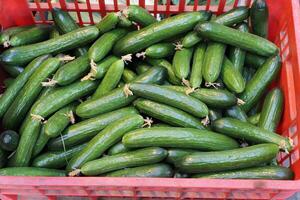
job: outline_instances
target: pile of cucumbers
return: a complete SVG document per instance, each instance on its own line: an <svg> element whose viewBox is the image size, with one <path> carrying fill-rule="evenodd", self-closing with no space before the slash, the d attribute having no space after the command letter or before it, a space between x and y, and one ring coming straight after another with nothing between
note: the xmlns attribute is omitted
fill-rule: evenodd
<svg viewBox="0 0 300 200"><path fill-rule="evenodd" d="M234 8L219 16L215 16L209 11L186 12L159 21L143 8L133 5L120 12L107 14L97 25L83 27L79 27L67 12L55 7L52 12L55 25L45 25L8 28L1 33L0 41L6 48L0 56L3 67L13 78L6 81L6 89L0 98L0 116L5 131L0 136L0 176L76 176L214 178L251 179L293 179L293 170L278 165L276 159L280 150L289 153L293 148L292 140L275 133L283 112L283 94L280 88L268 89L271 82L275 80L280 70L281 64L278 47L267 39L268 9L264 1L256 0L251 8L243 7Z"/></svg>

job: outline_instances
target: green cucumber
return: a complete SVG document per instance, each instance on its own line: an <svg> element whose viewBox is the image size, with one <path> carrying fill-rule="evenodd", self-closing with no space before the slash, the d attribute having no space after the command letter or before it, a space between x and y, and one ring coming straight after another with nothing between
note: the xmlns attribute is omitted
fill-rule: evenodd
<svg viewBox="0 0 300 200"><path fill-rule="evenodd" d="M119 19L118 26L123 28L127 28L132 27L133 24L132 21L129 20L126 16L122 15L119 17Z"/></svg>
<svg viewBox="0 0 300 200"><path fill-rule="evenodd" d="M247 52L245 59L245 64L250 67L252 67L257 69L259 68L265 63L266 59L265 57L259 56L254 54L248 53Z"/></svg>
<svg viewBox="0 0 300 200"><path fill-rule="evenodd" d="M244 50L264 56L270 56L274 55L278 53L278 47L273 43L265 39L250 33L244 32L213 22L204 22L195 28L199 35L208 39L213 40L217 42L221 42L229 45L238 47Z"/></svg>
<svg viewBox="0 0 300 200"><path fill-rule="evenodd" d="M235 93L240 93L244 91L246 83L245 82L242 75L239 70L234 67L234 66L228 58L224 57L223 64L222 68L221 73L222 80L226 86L229 90Z"/></svg>
<svg viewBox="0 0 300 200"><path fill-rule="evenodd" d="M230 170L247 168L248 167L252 167L266 163L270 162L277 154L279 150L277 145L271 144L261 144L248 147L222 151L214 152L196 152L186 156L177 163L179 170L186 173L199 173L216 172Z"/></svg>
<svg viewBox="0 0 300 200"><path fill-rule="evenodd" d="M8 109L3 118L3 124L5 128L12 129L17 129L32 105L37 98L43 87L41 83L44 81L51 75L59 68L61 62L59 58L49 58L43 62L39 68L35 71L33 73L28 80L13 102Z"/></svg>
<svg viewBox="0 0 300 200"><path fill-rule="evenodd" d="M91 69L92 77L93 78L98 79L102 79L100 78L104 77L105 73L107 72L109 68L115 61L119 60L119 58L115 56L111 55L109 56L108 56L102 60L98 63L96 64L95 69L96 70Z"/></svg>
<svg viewBox="0 0 300 200"><path fill-rule="evenodd" d="M279 166L264 166L262 167L256 167L245 169L228 171L228 172L209 173L197 174L192 177L195 178L201 178L220 179L258 179L279 180L291 180L294 178L294 174L292 170L288 168Z"/></svg>
<svg viewBox="0 0 300 200"><path fill-rule="evenodd" d="M80 168L86 163L100 157L104 152L119 141L120 141L125 133L140 127L143 125L144 121L143 117L139 115L135 114L134 115L130 115L122 118L110 124L87 143L87 145L81 152L77 154L71 159L66 168L69 171Z"/></svg>
<svg viewBox="0 0 300 200"><path fill-rule="evenodd" d="M268 21L269 13L267 4L265 0L255 0L252 5L250 11L250 20L253 33L261 37L266 38L267 38L268 34Z"/></svg>
<svg viewBox="0 0 300 200"><path fill-rule="evenodd" d="M98 98L108 93L112 90L117 87L118 84L121 79L124 69L124 62L121 58L120 60L114 62L109 68L100 84L95 92L92 97L93 98Z"/></svg>
<svg viewBox="0 0 300 200"><path fill-rule="evenodd" d="M126 152L130 151L130 149L126 148L122 142L118 142L118 143L114 145L110 148L109 149L107 152L108 155L113 155Z"/></svg>
<svg viewBox="0 0 300 200"><path fill-rule="evenodd" d="M256 69L249 67L245 67L243 70L243 74L242 74L244 79L246 83L247 85L248 83L253 77L256 71Z"/></svg>
<svg viewBox="0 0 300 200"><path fill-rule="evenodd" d="M120 19L120 13L108 13L100 22L96 24L96 26L99 30L100 34L103 34L115 28L118 23L119 23Z"/></svg>
<svg viewBox="0 0 300 200"><path fill-rule="evenodd" d="M240 94L239 98L240 98L246 103L240 106L245 112L247 112L256 104L263 94L265 90L268 86L276 77L281 67L281 61L279 56L275 56L270 58L263 64L263 66L258 69L251 80L248 82L243 93Z"/></svg>
<svg viewBox="0 0 300 200"><path fill-rule="evenodd" d="M165 58L173 55L175 51L175 47L174 44L170 43L159 43L152 45L147 48L146 49L144 52L136 54L137 57L144 56L152 58L157 58L157 59L161 58Z"/></svg>
<svg viewBox="0 0 300 200"><path fill-rule="evenodd" d="M167 151L161 148L157 147L153 147L149 148L146 148L134 151L118 154L111 156L102 157L102 158L88 162L81 167L80 172L85 175L97 175L102 174L113 171L130 167L134 167L143 166L145 165L157 163L164 159L167 155Z"/></svg>
<svg viewBox="0 0 300 200"><path fill-rule="evenodd" d="M227 12L224 13L220 15L211 21L213 21L217 23L222 24L226 26L231 26L235 24L240 23L247 19L249 16L249 8L245 6L241 6L232 9Z"/></svg>
<svg viewBox="0 0 300 200"><path fill-rule="evenodd" d="M6 72L11 76L15 78L19 75L24 71L24 67L18 66L11 66L3 64L2 66L5 72Z"/></svg>
<svg viewBox="0 0 300 200"><path fill-rule="evenodd" d="M32 153L32 157L36 157L38 154L42 152L50 138L45 133L45 125L43 124L40 130L39 135L36 141L35 146Z"/></svg>
<svg viewBox="0 0 300 200"><path fill-rule="evenodd" d="M248 120L247 114L238 106L234 106L229 108L225 111L225 116L226 116L237 119L244 122L247 122Z"/></svg>
<svg viewBox="0 0 300 200"><path fill-rule="evenodd" d="M110 177L172 177L173 175L173 170L169 165L161 163L162 164L157 164L141 166L141 167L128 168L112 172L105 174L105 176Z"/></svg>
<svg viewBox="0 0 300 200"><path fill-rule="evenodd" d="M86 144L82 144L78 146L76 146L65 151L52 151L46 152L36 157L32 162L32 166L35 167L47 168L58 169L65 167L70 159L75 155L82 151L85 146L86 148Z"/></svg>
<svg viewBox="0 0 300 200"><path fill-rule="evenodd" d="M97 39L89 49L88 51L88 55L89 59L95 62L98 62L104 58L111 50L115 43L127 33L128 32L124 29L115 29L111 31L103 34L99 39Z"/></svg>
<svg viewBox="0 0 300 200"><path fill-rule="evenodd" d="M187 33L184 37L182 41L182 44L184 48L190 48L197 44L198 43L202 40L202 38L198 36L198 34L194 31L190 31L192 32Z"/></svg>
<svg viewBox="0 0 300 200"><path fill-rule="evenodd" d="M139 52L144 49L154 44L182 33L189 31L199 22L208 20L211 14L211 13L203 11L198 12L192 12L180 14L163 20L150 25L137 31L132 32L128 34L117 42L113 50L116 55L122 55Z"/></svg>
<svg viewBox="0 0 300 200"><path fill-rule="evenodd" d="M257 143L273 143L278 145L280 149L288 151L291 151L293 147L292 142L291 140L273 132L257 127L249 123L241 121L236 119L230 118L224 118L214 121L212 125L212 126L214 130L221 133L229 136L233 138L241 139L245 139L247 141Z"/></svg>
<svg viewBox="0 0 300 200"><path fill-rule="evenodd" d="M188 149L184 149L170 148L172 149L168 149L168 155L166 159L166 162L171 164L175 164L174 165L180 161L184 156L189 155L192 153L196 152L196 150Z"/></svg>
<svg viewBox="0 0 300 200"><path fill-rule="evenodd" d="M6 165L7 159L7 152L3 150L0 148L0 168L4 167Z"/></svg>
<svg viewBox="0 0 300 200"><path fill-rule="evenodd" d="M20 65L25 64L29 62L33 59L41 55L51 53L55 54L69 50L80 46L88 43L92 41L98 37L99 33L98 29L92 25L87 27L80 28L65 34L58 37L34 44L11 48L5 51L1 54L0 58L4 63L12 65Z"/></svg>
<svg viewBox="0 0 300 200"><path fill-rule="evenodd" d="M196 117L204 117L208 115L208 109L206 105L202 102L199 100L195 98L173 90L165 87L156 85L148 84L135 83L131 83L129 87L135 95L151 100L161 103L164 103L170 106L173 106L177 108L185 111L195 116Z"/></svg>
<svg viewBox="0 0 300 200"><path fill-rule="evenodd" d="M30 29L35 26L29 25L31 26L21 26L11 27L6 29L0 33L0 45L3 44L5 46L7 46L7 42L9 41L10 37L16 34L26 30Z"/></svg>
<svg viewBox="0 0 300 200"><path fill-rule="evenodd" d="M268 130L273 132L276 131L278 125L282 116L283 108L283 94L280 88L273 88L267 95L264 101L258 124L258 127Z"/></svg>
<svg viewBox="0 0 300 200"><path fill-rule="evenodd" d="M192 128L201 129L205 129L200 120L181 110L167 105L144 99L137 99L133 104L140 112L145 114L148 116L152 117L168 124L180 127Z"/></svg>
<svg viewBox="0 0 300 200"><path fill-rule="evenodd" d="M193 48L188 48L190 49L184 48L181 49L176 51L174 56L173 59L173 67L175 74L180 80L187 79L188 76L190 72L190 65L192 61L193 52Z"/></svg>
<svg viewBox="0 0 300 200"><path fill-rule="evenodd" d="M135 5L130 5L122 11L122 14L126 16L127 16L130 21L133 21L137 23L143 27L150 25L156 22L157 22L156 18L150 14L147 10L139 6Z"/></svg>
<svg viewBox="0 0 300 200"><path fill-rule="evenodd" d="M222 118L222 112L219 110L214 109L210 109L209 111L209 115L208 115L210 122L216 121L218 119Z"/></svg>
<svg viewBox="0 0 300 200"><path fill-rule="evenodd" d="M128 68L125 68L122 75L122 80L126 83L128 83L134 80L137 76L137 74L135 72Z"/></svg>
<svg viewBox="0 0 300 200"><path fill-rule="evenodd" d="M4 80L3 83L5 88L7 88L11 85L12 85L15 79L11 78L8 78Z"/></svg>
<svg viewBox="0 0 300 200"><path fill-rule="evenodd" d="M7 151L13 151L17 148L19 141L19 134L14 131L10 130L6 130L0 134L0 148Z"/></svg>
<svg viewBox="0 0 300 200"><path fill-rule="evenodd" d="M54 27L50 33L49 37L51 38L55 38L59 36L60 34L56 27Z"/></svg>
<svg viewBox="0 0 300 200"><path fill-rule="evenodd" d="M192 88L199 88L202 82L202 73L204 57L207 45L204 43L202 43L198 45L197 46L194 52L193 58L192 71L191 69L190 79L189 81Z"/></svg>
<svg viewBox="0 0 300 200"><path fill-rule="evenodd" d="M124 87L119 88L115 89L114 90L107 94L102 97L96 99L88 100L82 103L77 107L76 112L77 115L83 118L88 118L104 113L108 112L127 106L137 98L135 95L131 96L127 96L124 92ZM144 73L136 77L133 81L133 82L148 83L161 83L165 78L166 74L166 70L162 67L153 67Z"/></svg>
<svg viewBox="0 0 300 200"><path fill-rule="evenodd" d="M56 177L61 176L66 176L66 172L64 170L48 169L44 168L26 167L8 167L10 168L6 168L0 169L0 176L52 176Z"/></svg>
<svg viewBox="0 0 300 200"><path fill-rule="evenodd" d="M259 123L261 113L256 113L258 114L255 114L249 117L248 120L251 124L256 125Z"/></svg>
<svg viewBox="0 0 300 200"><path fill-rule="evenodd" d="M139 63L136 68L136 71L138 75L139 75L145 72L152 67L152 66L146 63Z"/></svg>
<svg viewBox="0 0 300 200"><path fill-rule="evenodd" d="M202 130L190 128L164 127L154 127L156 128L139 129L129 132L123 136L122 142L126 147L131 148L135 148L155 146L163 147L184 148L195 149L209 151L217 151L238 148L238 143L233 139L221 134L206 130Z"/></svg>

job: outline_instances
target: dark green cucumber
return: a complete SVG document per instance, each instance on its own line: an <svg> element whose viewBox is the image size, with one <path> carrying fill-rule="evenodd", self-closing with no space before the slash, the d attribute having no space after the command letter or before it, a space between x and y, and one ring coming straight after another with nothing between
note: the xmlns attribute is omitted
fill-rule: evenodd
<svg viewBox="0 0 300 200"><path fill-rule="evenodd" d="M89 59L95 62L98 62L104 58L111 50L116 42L126 34L128 32L124 29L115 29L111 31L103 34L100 38L96 40L92 46L90 47L88 51L88 55Z"/></svg>
<svg viewBox="0 0 300 200"><path fill-rule="evenodd" d="M267 95L264 101L258 124L258 127L274 132L275 132L282 116L283 108L283 94L280 88L273 88Z"/></svg>
<svg viewBox="0 0 300 200"><path fill-rule="evenodd" d="M225 54L226 46L225 44L214 42L209 42L205 53L203 64L202 74L205 81L209 83L211 83L215 82L218 78L222 68L223 60Z"/></svg>
<svg viewBox="0 0 300 200"><path fill-rule="evenodd" d="M205 129L200 120L181 110L167 105L144 99L137 99L133 104L140 112L145 114L148 116L152 117L168 124L180 127L193 128L200 129L204 130Z"/></svg>
<svg viewBox="0 0 300 200"><path fill-rule="evenodd" d="M231 61L235 69L242 73L244 65L246 53L245 51L237 47L230 47L229 50L229 55L228 57L230 61ZM247 24L245 23L241 23L241 24L237 26L237 30L244 32L249 32L249 29Z"/></svg>
<svg viewBox="0 0 300 200"><path fill-rule="evenodd" d="M243 70L243 74L242 74L244 79L246 83L247 84L253 77L256 71L257 70L251 67L245 67Z"/></svg>
<svg viewBox="0 0 300 200"><path fill-rule="evenodd" d="M114 90L107 94L102 97L96 99L88 100L82 103L77 107L76 112L77 115L84 118L88 118L104 113L112 111L116 109L124 107L128 105L132 102L137 98L135 95L131 96L126 96L125 92L124 91L124 87L119 88L115 89ZM133 82L142 83L154 83L158 84L163 82L165 78L166 74L166 70L162 67L153 67L144 73L136 77L133 81Z"/></svg>
<svg viewBox="0 0 300 200"><path fill-rule="evenodd" d="M241 121L236 119L230 118L224 118L214 121L212 125L212 126L214 130L226 135L231 136L229 137L240 139L244 139L247 141L257 143L273 143L278 145L280 149L288 151L291 151L293 147L292 142L291 140L273 132L257 127L249 123Z"/></svg>
<svg viewBox="0 0 300 200"><path fill-rule="evenodd" d="M19 134L14 131L10 130L6 130L0 134L0 148L7 151L13 151L17 148L19 141Z"/></svg>
<svg viewBox="0 0 300 200"><path fill-rule="evenodd" d="M48 57L49 59L49 55L43 55L45 56L41 56L35 59L26 66L28 67L25 68L23 73L15 79L15 82L7 89L6 90L0 98L0 118L4 115L14 101L15 99L19 94L19 93L28 80L31 76L41 65Z"/></svg>
<svg viewBox="0 0 300 200"><path fill-rule="evenodd" d="M122 80L126 83L128 83L134 80L137 76L137 74L132 70L128 68L125 68L122 75Z"/></svg>
<svg viewBox="0 0 300 200"><path fill-rule="evenodd" d="M196 152L186 156L177 163L177 167L183 172L188 173L199 173L216 172L230 170L247 168L248 167L252 167L266 163L270 162L277 154L279 150L277 145L273 144L260 144L248 147L235 149L215 152Z"/></svg>
<svg viewBox="0 0 300 200"><path fill-rule="evenodd" d="M185 111L195 116L196 117L204 117L208 115L208 109L206 105L202 102L194 97L188 96L180 92L161 86L150 84L132 83L129 87L135 95L151 100L161 103L164 103L168 105L173 106L177 108Z"/></svg>
<svg viewBox="0 0 300 200"><path fill-rule="evenodd" d="M32 157L35 157L44 150L45 147L50 138L50 137L45 134L45 125L43 124L40 130L39 135L36 141L35 146L32 152Z"/></svg>
<svg viewBox="0 0 300 200"><path fill-rule="evenodd" d="M4 80L3 83L5 88L7 88L11 85L12 85L15 79L11 78L8 78Z"/></svg>
<svg viewBox="0 0 300 200"><path fill-rule="evenodd" d="M145 72L152 67L152 66L146 63L139 63L136 68L136 71L138 75L139 75Z"/></svg>
<svg viewBox="0 0 300 200"><path fill-rule="evenodd" d="M64 170L48 169L44 168L28 167L8 167L10 168L6 168L0 169L0 176L55 176L53 177L62 176L66 176L66 172Z"/></svg>
<svg viewBox="0 0 300 200"><path fill-rule="evenodd" d="M209 115L208 115L210 122L216 121L218 119L222 118L222 112L219 110L214 109L210 109L209 111Z"/></svg>
<svg viewBox="0 0 300 200"><path fill-rule="evenodd" d="M229 108L225 111L225 115L229 117L237 119L244 122L247 122L248 120L247 114L238 106L234 106Z"/></svg>
<svg viewBox="0 0 300 200"><path fill-rule="evenodd" d="M256 125L259 123L261 113L258 113L253 115L249 117L248 116L248 120L251 124Z"/></svg>
<svg viewBox="0 0 300 200"><path fill-rule="evenodd" d="M159 43L152 45L147 48L146 48L145 52L143 52L139 54L137 54L137 57L142 56L144 56L152 58L165 58L173 55L175 51L175 47L174 44L170 43Z"/></svg>
<svg viewBox="0 0 300 200"><path fill-rule="evenodd" d="M122 14L129 18L128 19L137 23L143 27L150 25L156 22L157 22L156 18L150 14L147 10L139 6L135 5L130 5L122 11Z"/></svg>
<svg viewBox="0 0 300 200"><path fill-rule="evenodd" d="M202 82L202 73L204 58L205 53L207 45L204 43L200 43L202 44L197 45L196 49L195 49L193 57L193 62L190 77L189 81L192 88L199 88Z"/></svg>
<svg viewBox="0 0 300 200"><path fill-rule="evenodd" d="M263 94L263 93L268 86L276 77L281 67L281 61L279 56L275 56L270 58L264 63L262 67L260 67L254 75L252 79L248 82L243 93L241 93L239 98L240 98L246 103L240 106L244 111L248 112L258 101Z"/></svg>
<svg viewBox="0 0 300 200"><path fill-rule="evenodd" d="M168 155L166 159L166 162L170 163L175 165L175 164L181 160L184 156L189 155L192 153L196 152L196 150L188 149L170 148L172 149L168 149Z"/></svg>
<svg viewBox="0 0 300 200"><path fill-rule="evenodd" d="M75 155L81 151L82 151L86 144L82 144L78 146L76 146L65 151L52 151L46 152L36 157L32 162L32 166L35 167L47 168L58 169L65 167L70 159Z"/></svg>
<svg viewBox="0 0 300 200"><path fill-rule="evenodd" d="M11 27L6 29L0 33L0 45L8 46L7 45L8 40L9 42L10 37L18 33L29 29L33 27L34 26L18 26L14 27Z"/></svg>
<svg viewBox="0 0 300 200"><path fill-rule="evenodd" d="M88 142L86 147L79 153L72 157L66 168L69 172L75 169L79 169L81 167L86 163L100 157L104 152L119 141L120 141L125 133L138 128L142 126L144 122L144 120L142 116L134 114L122 118L114 122L109 125Z"/></svg>
<svg viewBox="0 0 300 200"><path fill-rule="evenodd" d="M107 57L102 60L98 63L96 64L95 69L94 71L92 68L90 72L92 76L90 77L97 79L101 79L105 74L109 68L115 61L119 60L119 58L115 56L111 55Z"/></svg>
<svg viewBox="0 0 300 200"><path fill-rule="evenodd" d="M261 37L266 38L267 38L268 34L268 21L269 13L267 4L265 0L255 0L252 5L250 11L250 18L251 26L253 33Z"/></svg>
<svg viewBox="0 0 300 200"><path fill-rule="evenodd" d="M198 43L202 40L202 38L198 36L197 32L193 31L192 31L188 33L184 36L184 37L182 41L182 44L184 48L190 48L197 44Z"/></svg>
<svg viewBox="0 0 300 200"><path fill-rule="evenodd" d="M112 147L108 149L107 154L109 155L113 155L126 152L130 151L130 149L126 148L122 142L118 142L118 143L112 146Z"/></svg>
<svg viewBox="0 0 300 200"><path fill-rule="evenodd" d="M115 154L117 155L103 157L99 159L88 162L82 166L80 170L82 174L87 175L96 175L105 173L113 171L130 167L134 167L143 166L145 165L157 163L164 159L167 155L167 151L164 149L157 147L153 147L151 148L146 148L134 151L127 152L125 153Z"/></svg>
<svg viewBox="0 0 300 200"><path fill-rule="evenodd" d="M266 59L265 57L259 56L254 54L248 53L247 52L245 59L245 64L250 67L257 68L257 69L259 68L265 63Z"/></svg>
<svg viewBox="0 0 300 200"><path fill-rule="evenodd" d="M120 19L120 13L108 13L100 22L96 24L96 26L99 30L100 34L106 33L107 32L115 28L118 23L119 23Z"/></svg>
<svg viewBox="0 0 300 200"><path fill-rule="evenodd" d="M4 167L6 164L7 160L7 156L8 156L6 151L5 151L0 148L0 168Z"/></svg>
<svg viewBox="0 0 300 200"><path fill-rule="evenodd" d="M131 53L135 53L139 52L148 47L154 44L182 33L189 31L199 22L208 20L211 14L211 13L203 11L198 12L192 12L180 14L163 20L150 25L137 31L132 32L128 34L117 42L113 50L116 55L123 55Z"/></svg>
<svg viewBox="0 0 300 200"><path fill-rule="evenodd" d="M124 62L121 58L120 60L114 62L109 68L100 84L93 95L92 98L98 98L108 93L112 90L117 87L118 84L121 79L124 69Z"/></svg>
<svg viewBox="0 0 300 200"><path fill-rule="evenodd" d="M18 66L11 66L3 64L2 66L5 72L6 72L11 76L15 78L19 75L24 71L24 67Z"/></svg>
<svg viewBox="0 0 300 200"><path fill-rule="evenodd" d="M92 25L87 27L80 28L65 34L58 37L34 44L11 48L5 51L1 54L0 59L5 63L12 65L20 65L25 64L29 62L33 59L41 55L51 53L55 54L69 50L80 46L88 43L92 41L98 37L99 33L98 29Z"/></svg>
<svg viewBox="0 0 300 200"><path fill-rule="evenodd" d="M238 148L238 143L233 139L221 134L216 133L211 131L194 129L192 128L163 127L154 127L156 128L139 129L130 132L124 135L122 142L126 147L131 148L135 148L155 146L164 147L183 148L196 149L208 151L217 151Z"/></svg>
<svg viewBox="0 0 300 200"><path fill-rule="evenodd" d="M12 129L17 129L21 123L25 116L43 88L41 82L45 81L45 80L57 70L61 62L59 58L49 58L44 61L38 69L34 71L24 86L8 109L3 118L3 124L5 128Z"/></svg>
<svg viewBox="0 0 300 200"><path fill-rule="evenodd" d="M249 8L244 6L240 6L232 9L227 12L224 13L220 15L211 21L213 21L217 23L222 24L226 26L232 26L232 25L240 23L247 19L249 16Z"/></svg>
<svg viewBox="0 0 300 200"><path fill-rule="evenodd" d="M105 174L105 176L110 177L172 177L173 175L173 170L169 165L161 163L162 164L157 164L141 166L141 167L128 168L112 172Z"/></svg>
<svg viewBox="0 0 300 200"><path fill-rule="evenodd" d="M187 79L187 78L190 73L190 65L192 61L193 53L193 48L188 48L190 49L184 48L181 49L176 51L174 56L173 59L173 67L175 74L180 80Z"/></svg>
<svg viewBox="0 0 300 200"><path fill-rule="evenodd" d="M291 180L294 178L294 174L292 170L288 168L279 166L265 166L263 167L256 167L245 169L228 171L228 172L209 173L197 174L192 177L195 178L201 178L220 179L258 179L279 180Z"/></svg>
<svg viewBox="0 0 300 200"><path fill-rule="evenodd" d="M208 39L213 40L217 42L221 42L229 45L238 47L244 50L264 56L270 56L274 55L278 53L278 47L273 43L265 39L250 33L244 32L213 22L206 22L201 24L195 28L199 35Z"/></svg>

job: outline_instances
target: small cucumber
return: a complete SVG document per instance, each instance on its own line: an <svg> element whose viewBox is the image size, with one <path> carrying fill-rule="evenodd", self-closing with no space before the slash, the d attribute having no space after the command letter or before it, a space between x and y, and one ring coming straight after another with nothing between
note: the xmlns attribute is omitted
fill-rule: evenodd
<svg viewBox="0 0 300 200"><path fill-rule="evenodd" d="M252 5L250 11L250 20L253 33L261 37L266 38L267 38L268 34L268 21L269 13L267 4L265 0L255 0Z"/></svg>
<svg viewBox="0 0 300 200"><path fill-rule="evenodd" d="M35 146L32 153L32 157L36 157L40 152L42 152L50 138L45 133L45 125L42 125L41 129L40 130L39 135L36 141Z"/></svg>
<svg viewBox="0 0 300 200"><path fill-rule="evenodd" d="M266 59L265 57L259 56L254 54L248 53L247 52L245 59L245 64L250 67L252 67L257 69L259 68L265 63Z"/></svg>
<svg viewBox="0 0 300 200"><path fill-rule="evenodd" d="M24 67L18 66L11 66L3 64L2 67L4 70L6 72L11 76L15 78L19 75L24 71Z"/></svg>
<svg viewBox="0 0 300 200"><path fill-rule="evenodd" d="M107 14L103 19L102 18L100 22L96 24L96 26L99 30L100 34L103 34L115 28L118 23L119 23L120 19L120 13L111 13Z"/></svg>
<svg viewBox="0 0 300 200"><path fill-rule="evenodd" d="M12 36L23 31L30 29L35 26L17 26L15 27L11 27L6 29L0 33L0 45L2 45L7 46L8 44L7 43Z"/></svg>
<svg viewBox="0 0 300 200"><path fill-rule="evenodd" d="M196 49L195 49L193 57L193 61L192 68L190 76L190 86L193 88L199 88L202 82L202 73L204 58L205 53L207 45L204 43L200 43L202 44L197 45Z"/></svg>
<svg viewBox="0 0 300 200"><path fill-rule="evenodd" d="M184 48L181 49L176 51L174 56L173 59L173 67L175 74L180 80L187 79L188 76L190 72L190 65L192 61L193 52L193 48L188 48L190 49Z"/></svg>
<svg viewBox="0 0 300 200"><path fill-rule="evenodd" d="M0 134L0 148L7 151L13 151L17 148L19 141L19 134L14 131L10 130L6 130Z"/></svg>
<svg viewBox="0 0 300 200"><path fill-rule="evenodd" d="M246 103L240 106L246 112L248 112L258 101L263 94L263 93L268 86L276 77L281 67L281 61L279 56L275 56L270 58L264 63L262 67L260 67L254 75L252 79L248 82L243 93L241 93L239 98L240 98Z"/></svg>
<svg viewBox="0 0 300 200"><path fill-rule="evenodd" d="M234 106L229 108L225 111L225 115L229 117L237 119L244 122L247 122L248 120L247 114L238 106Z"/></svg>
<svg viewBox="0 0 300 200"><path fill-rule="evenodd" d="M150 14L147 10L139 6L135 5L130 5L122 11L122 14L126 16L131 21L133 21L137 23L143 27L150 25L156 22L157 22L156 18Z"/></svg>
<svg viewBox="0 0 300 200"><path fill-rule="evenodd" d="M226 26L232 26L232 25L240 23L247 19L249 16L249 8L245 6L241 6L234 8L220 15L211 21L213 21L217 23L222 24Z"/></svg>
<svg viewBox="0 0 300 200"><path fill-rule="evenodd" d="M276 130L281 118L283 109L283 94L280 88L273 88L267 95L264 101L258 124L258 127L274 132Z"/></svg>
<svg viewBox="0 0 300 200"><path fill-rule="evenodd" d="M126 152L130 151L130 149L126 148L122 142L118 142L118 143L114 145L110 148L109 149L107 153L109 155L113 155Z"/></svg>
<svg viewBox="0 0 300 200"><path fill-rule="evenodd" d="M147 48L146 49L145 51L141 53L137 53L136 56L139 57L144 57L157 58L157 59L161 58L165 58L173 55L175 51L175 47L174 44L170 43L158 43L153 45L152 45Z"/></svg>
<svg viewBox="0 0 300 200"><path fill-rule="evenodd" d="M122 75L122 80L126 83L128 83L134 80L137 76L137 74L135 72L128 68L125 68Z"/></svg>
<svg viewBox="0 0 300 200"><path fill-rule="evenodd" d="M82 174L87 175L97 175L102 174L113 171L130 167L134 167L143 166L145 165L157 163L164 159L167 155L167 151L164 149L157 147L152 147L150 148L146 148L134 151L118 154L111 156L102 157L102 158L88 162L82 166L80 170Z"/></svg>
<svg viewBox="0 0 300 200"><path fill-rule="evenodd" d="M249 117L248 120L251 124L256 125L259 123L261 113L256 113L258 114L255 114Z"/></svg>
<svg viewBox="0 0 300 200"><path fill-rule="evenodd" d="M170 148L172 149L168 149L168 155L166 159L166 162L171 164L175 164L174 165L181 160L184 156L189 155L192 153L196 152L196 150L188 149L182 149Z"/></svg>
<svg viewBox="0 0 300 200"><path fill-rule="evenodd" d="M64 170L48 169L44 168L28 167L8 167L10 168L6 168L0 169L0 176L52 176L56 177L61 176L66 176L66 172Z"/></svg>
<svg viewBox="0 0 300 200"><path fill-rule="evenodd" d="M214 152L196 152L186 156L177 163L177 167L183 172L188 173L199 173L216 172L230 170L247 168L248 167L252 167L266 163L270 162L277 154L279 150L277 145L273 144L260 144L248 147L222 151Z"/></svg>
<svg viewBox="0 0 300 200"><path fill-rule="evenodd" d="M223 118L213 122L212 126L214 130L226 135L227 135L233 138L241 139L245 139L247 141L257 143L273 143L278 145L280 149L288 151L291 151L293 147L292 142L289 138L286 138L273 132L257 127L249 123L241 121L236 119L230 118Z"/></svg>
<svg viewBox="0 0 300 200"><path fill-rule="evenodd" d="M193 31L192 31L188 33L184 36L184 37L182 41L182 44L184 48L190 48L197 44L198 43L202 40L202 38L198 36L197 32Z"/></svg>
<svg viewBox="0 0 300 200"><path fill-rule="evenodd" d="M141 167L128 168L112 172L105 174L105 176L110 177L172 177L173 175L173 170L169 165L161 163L162 164L157 164L141 166Z"/></svg>
<svg viewBox="0 0 300 200"><path fill-rule="evenodd" d="M145 72L152 67L152 66L146 63L139 63L136 68L136 71L138 75L139 75Z"/></svg>
<svg viewBox="0 0 300 200"><path fill-rule="evenodd" d="M214 109L210 109L209 112L209 116L208 114L210 122L216 121L218 119L222 118L222 112L219 110Z"/></svg>
<svg viewBox="0 0 300 200"><path fill-rule="evenodd" d="M7 159L7 152L3 150L0 148L0 168L4 167L6 165Z"/></svg>
<svg viewBox="0 0 300 200"><path fill-rule="evenodd" d="M94 71L92 68L90 73L92 73L92 78L99 79L103 78L105 74L109 68L115 61L119 60L119 58L115 56L111 55L109 56L108 56L102 60L98 63L96 65Z"/></svg>
<svg viewBox="0 0 300 200"><path fill-rule="evenodd" d="M200 129L204 130L205 129L200 120L181 110L167 105L144 99L137 99L134 103L134 105L140 112L145 114L148 116L152 117L168 124L180 127L193 128Z"/></svg>
<svg viewBox="0 0 300 200"><path fill-rule="evenodd" d="M122 142L126 147L131 148L135 148L157 146L162 147L185 148L202 150L209 151L217 151L238 148L238 143L233 139L221 134L210 131L190 128L164 127L154 127L156 128L139 129L129 132L123 136Z"/></svg>

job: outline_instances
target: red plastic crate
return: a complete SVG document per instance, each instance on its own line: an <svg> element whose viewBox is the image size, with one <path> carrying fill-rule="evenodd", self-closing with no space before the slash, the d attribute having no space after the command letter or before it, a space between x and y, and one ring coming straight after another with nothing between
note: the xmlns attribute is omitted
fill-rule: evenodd
<svg viewBox="0 0 300 200"><path fill-rule="evenodd" d="M159 199L285 199L300 190L300 148L299 144L300 138L300 82L300 32L300 0L268 0L270 16L269 39L279 46L283 63L281 73L276 83L284 92L285 101L283 119L278 130L282 135L291 137L295 145L294 149L290 154L280 153L278 159L281 165L291 167L295 173L295 180L291 181L257 180L223 180L189 179L151 178L113 178L89 177L0 177L0 199L4 200L13 199L56 199L61 196L80 196L94 199L98 197L134 199L146 198ZM33 3L29 3L25 0L0 0L0 23L3 28L12 26L39 23L52 23L43 17L39 21L35 21L32 13L38 13L42 16L45 12L49 12L54 7L59 7L65 10L77 13L79 25L94 23L92 12L100 12L103 17L107 12L118 11L130 4L130 0L126 0L126 4L121 4L114 0L112 5L106 4L104 0L99 0L95 5L88 0L84 3L68 3L64 0L59 0L59 3L53 3L49 0L42 2L37 0ZM239 2L236 0L228 6L228 0L220 0L219 5L211 5L212 0L207 0L207 5L197 6L199 0L195 0L194 5L185 5L185 0L180 0L179 5L170 5L170 0L166 1L167 5L158 5L158 0L154 0L154 5L146 5L145 0L138 0L139 5L146 8L155 15L162 13L168 15L185 11L210 10L218 14L237 6ZM88 12L90 20L85 23L81 17L82 12ZM250 6L252 0L244 0L242 4ZM0 80L4 79L7 75L0 70Z"/></svg>

